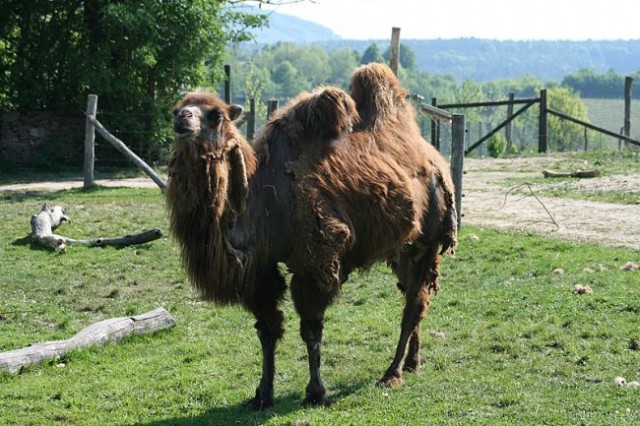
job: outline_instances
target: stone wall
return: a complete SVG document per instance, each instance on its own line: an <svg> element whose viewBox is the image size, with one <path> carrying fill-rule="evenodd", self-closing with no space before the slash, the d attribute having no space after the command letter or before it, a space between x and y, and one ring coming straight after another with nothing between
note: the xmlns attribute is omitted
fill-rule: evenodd
<svg viewBox="0 0 640 426"><path fill-rule="evenodd" d="M12 112L0 111L0 170L31 168L42 167L77 166L81 167L83 163L85 118L84 114L58 111L38 111Z"/></svg>

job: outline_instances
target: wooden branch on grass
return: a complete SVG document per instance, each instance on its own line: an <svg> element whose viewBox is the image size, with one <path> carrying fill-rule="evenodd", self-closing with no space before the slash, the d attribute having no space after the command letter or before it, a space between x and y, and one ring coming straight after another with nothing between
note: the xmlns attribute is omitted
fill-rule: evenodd
<svg viewBox="0 0 640 426"><path fill-rule="evenodd" d="M514 187L509 189L505 195L505 199L501 208L505 206L507 201L507 197L513 192L520 188L524 187L528 188L530 193L535 199L543 208L548 215L550 219L552 224L555 225L556 229L560 229L560 226L555 219L553 215L546 206L540 199L533 190L533 189L530 183L523 183L525 184L518 185Z"/></svg>
<svg viewBox="0 0 640 426"><path fill-rule="evenodd" d="M548 170L543 170L542 172L545 178L561 178L565 177L580 178L591 178L598 177L602 174L597 170L589 170L583 171L579 170L572 172L556 172Z"/></svg>
<svg viewBox="0 0 640 426"><path fill-rule="evenodd" d="M64 340L44 342L31 345L26 348L0 353L0 372L5 371L12 373L17 373L25 366L61 356L67 352L92 345L99 345L118 341L131 334L146 334L175 326L175 321L164 308L160 307L152 311L137 316L107 319L86 327L70 339Z"/></svg>
<svg viewBox="0 0 640 426"><path fill-rule="evenodd" d="M160 229L155 229L144 231L140 233L113 238L81 239L74 239L66 237L53 233L62 223L71 221L66 214L63 207L59 206L49 207L46 203L38 213L32 216L31 221L32 231L31 238L35 241L47 247L60 251L65 251L67 243L87 245L93 247L115 246L119 247L146 243L161 238L163 234Z"/></svg>

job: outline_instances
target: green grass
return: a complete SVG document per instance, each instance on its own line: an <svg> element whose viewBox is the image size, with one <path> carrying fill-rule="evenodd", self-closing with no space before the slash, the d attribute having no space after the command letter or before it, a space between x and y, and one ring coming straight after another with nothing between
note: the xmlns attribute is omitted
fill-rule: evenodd
<svg viewBox="0 0 640 426"><path fill-rule="evenodd" d="M57 253L34 246L27 240L30 216L46 201L66 206L72 222L58 230L69 237L115 236L156 227L168 229L162 194L157 189L97 189L90 191L71 190L52 194L32 193L0 196L0 351L14 350L33 342L67 338L92 323L106 318L132 315L163 306L176 318L177 327L151 335L130 337L118 343L73 352L59 359L27 367L18 375L0 374L0 425L363 425L468 424L631 425L640 422L640 388L619 388L613 383L616 376L640 381L640 319L639 272L623 272L618 268L628 261L640 262L639 251L576 244L519 233L503 233L488 229L463 228L457 257L444 259L440 294L434 298L423 328L423 372L405 377L405 386L381 390L373 385L391 361L399 332L401 299L388 269L380 264L367 273L354 274L335 305L327 311L323 352L323 376L335 405L328 409L300 407L308 377L305 351L298 332L298 319L289 300L284 305L288 330L277 351L276 407L256 414L242 405L252 395L260 375L260 351L251 315L236 308L221 308L199 301L181 270L176 246L169 237L145 245L120 249L71 246L66 253ZM576 283L593 287L593 295L575 296L571 290ZM443 331L444 338L433 338L428 331ZM554 268L564 268L564 275L552 274Z"/></svg>

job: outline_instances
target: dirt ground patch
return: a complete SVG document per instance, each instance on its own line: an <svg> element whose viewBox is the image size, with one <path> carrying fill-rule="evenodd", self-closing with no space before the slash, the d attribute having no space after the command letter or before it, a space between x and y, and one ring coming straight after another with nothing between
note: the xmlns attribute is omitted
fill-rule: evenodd
<svg viewBox="0 0 640 426"><path fill-rule="evenodd" d="M465 159L465 174L463 178L462 224L503 229L516 229L554 236L575 241L589 242L640 249L640 204L627 205L551 197L535 197L529 194L508 194L510 188L504 181L508 179L527 179L540 177L543 169L569 171L562 167L564 160L560 157L533 157L510 159ZM607 176L591 179L575 180L570 183L578 190L589 190L614 191L640 188L640 171L622 176ZM38 192L56 191L83 187L82 179L68 181L28 183L0 186L0 193L33 191ZM158 188L149 178L132 178L134 179L96 180L97 185L111 187L123 186ZM556 183L533 185L534 192L543 185L556 185Z"/></svg>
<svg viewBox="0 0 640 426"><path fill-rule="evenodd" d="M576 241L597 242L602 244L640 249L640 205L627 205L551 197L535 197L529 193L509 193L510 187L504 183L509 179L525 180L540 177L543 169L551 169L567 171L562 169L562 158L546 157L511 159L465 159L465 174L463 178L463 200L462 204L463 224L492 227L504 229L519 229ZM640 188L640 172L623 176L605 176L597 178L571 181L577 191L582 190L621 191ZM546 185L558 185L554 182L531 186L534 192Z"/></svg>

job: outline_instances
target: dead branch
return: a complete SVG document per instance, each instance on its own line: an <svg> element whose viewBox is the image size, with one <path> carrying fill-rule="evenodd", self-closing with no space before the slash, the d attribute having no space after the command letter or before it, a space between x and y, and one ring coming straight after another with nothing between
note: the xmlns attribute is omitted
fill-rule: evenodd
<svg viewBox="0 0 640 426"><path fill-rule="evenodd" d="M21 349L0 353L0 371L7 371L11 373L17 373L25 366L61 356L67 352L92 345L99 345L117 341L131 334L146 334L175 326L176 322L164 308L160 307L152 311L137 316L107 319L91 325L83 329L70 339L37 343Z"/></svg>
<svg viewBox="0 0 640 426"><path fill-rule="evenodd" d="M144 231L140 233L113 238L77 239L66 237L52 233L63 223L71 221L62 206L56 206L50 207L45 203L39 212L32 216L31 221L32 230L31 237L35 242L50 248L60 251L64 251L68 243L87 245L91 247L98 247L113 246L120 247L141 244L156 240L162 237L163 233L160 229L155 229Z"/></svg>
<svg viewBox="0 0 640 426"><path fill-rule="evenodd" d="M592 178L602 176L598 170L589 170L583 171L579 170L572 172L556 172L548 170L543 170L542 173L545 178L561 178L565 177L580 178Z"/></svg>
<svg viewBox="0 0 640 426"><path fill-rule="evenodd" d="M532 188L531 183L524 183L511 188L510 188L505 195L505 197L502 207L503 209L506 204L507 198L510 194L518 189L526 186L529 190L530 194L534 197L547 213L552 223L556 226L556 230L561 228L552 214L545 205L535 193Z"/></svg>

